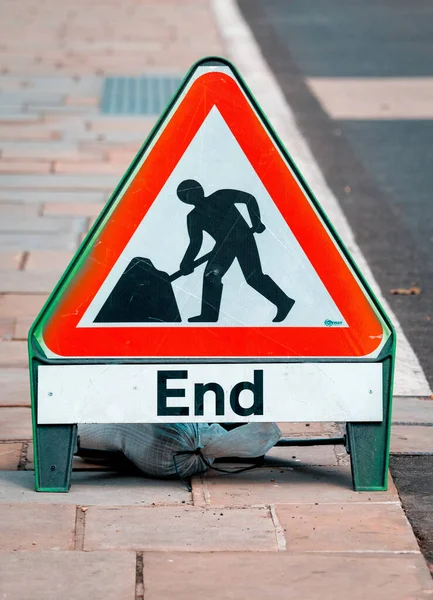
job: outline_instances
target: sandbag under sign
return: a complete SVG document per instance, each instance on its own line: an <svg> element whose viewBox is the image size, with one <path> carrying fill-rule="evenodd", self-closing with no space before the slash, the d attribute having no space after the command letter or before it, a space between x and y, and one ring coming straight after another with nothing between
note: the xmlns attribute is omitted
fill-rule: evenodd
<svg viewBox="0 0 433 600"><path fill-rule="evenodd" d="M281 438L281 431L275 423L249 423L228 431L218 424L185 423L181 424L83 424L78 427L79 442L80 448L111 451L120 451L146 475L163 478L172 476L189 477L197 473L206 471L216 458L231 457L253 458L264 455Z"/></svg>

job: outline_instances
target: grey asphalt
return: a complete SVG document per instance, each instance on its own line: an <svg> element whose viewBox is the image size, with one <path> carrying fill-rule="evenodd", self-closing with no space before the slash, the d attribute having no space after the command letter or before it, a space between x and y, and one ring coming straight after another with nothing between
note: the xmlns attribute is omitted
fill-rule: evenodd
<svg viewBox="0 0 433 600"><path fill-rule="evenodd" d="M336 195L378 283L400 322L421 363L429 383L433 384L433 120L331 120L305 83L305 77L433 77L433 3L429 0L302 0L238 0L238 4L283 92L330 186ZM433 490L432 485L433 455L392 456L391 469L405 509L426 558L433 569ZM415 286L421 287L421 295L413 296L391 295L389 289ZM351 193L344 192L348 185Z"/></svg>

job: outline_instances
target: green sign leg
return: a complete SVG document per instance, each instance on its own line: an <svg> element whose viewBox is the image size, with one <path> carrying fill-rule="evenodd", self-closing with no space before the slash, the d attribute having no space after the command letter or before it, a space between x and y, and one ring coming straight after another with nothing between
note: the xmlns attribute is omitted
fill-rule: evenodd
<svg viewBox="0 0 433 600"><path fill-rule="evenodd" d="M77 425L36 425L34 442L35 452L35 465L36 491L55 492L68 492L70 487L70 481L73 456L76 448L77 434Z"/></svg>
<svg viewBox="0 0 433 600"><path fill-rule="evenodd" d="M354 491L386 491L387 487L390 437L392 393L392 356L383 361L383 379L384 383L383 396L383 421L378 423L347 423L348 450L351 460L353 487Z"/></svg>
<svg viewBox="0 0 433 600"><path fill-rule="evenodd" d="M38 423L38 368L42 364L34 355L34 347L30 344L30 378L32 401L32 410L35 480L35 491L56 492L69 492L73 456L75 452L77 443L77 425L43 425Z"/></svg>

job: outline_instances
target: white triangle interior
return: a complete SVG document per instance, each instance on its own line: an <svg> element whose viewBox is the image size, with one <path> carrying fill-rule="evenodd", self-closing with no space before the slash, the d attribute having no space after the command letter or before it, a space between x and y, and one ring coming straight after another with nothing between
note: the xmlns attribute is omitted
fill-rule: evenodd
<svg viewBox="0 0 433 600"><path fill-rule="evenodd" d="M267 326L322 327L331 321L338 326L347 326L337 307L221 115L215 106L210 112L112 269L80 321L78 327L175 327L188 325L187 319L200 313L202 281L205 264L199 267L191 274L178 279L172 284L182 319L181 323L94 323L95 318L132 258L139 256L149 258L157 268L171 274L178 270L189 241L186 219L191 207L178 200L176 189L183 180L194 179L200 182L207 195L221 189L235 189L251 193L257 200L266 229L262 234L255 234L263 269L296 303L283 323L271 323L276 311L275 306L248 285L236 260L223 278L224 287L219 320L211 327ZM199 256L212 249L214 242L206 233ZM236 205L249 224L248 212L243 205ZM193 325L209 327L207 323Z"/></svg>

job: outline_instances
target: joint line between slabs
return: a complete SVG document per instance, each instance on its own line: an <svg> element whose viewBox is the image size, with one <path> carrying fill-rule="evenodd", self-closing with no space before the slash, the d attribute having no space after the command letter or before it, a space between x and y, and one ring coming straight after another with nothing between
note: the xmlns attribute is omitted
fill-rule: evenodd
<svg viewBox="0 0 433 600"><path fill-rule="evenodd" d="M83 551L84 549L85 528L86 514L87 508L80 505L76 507L75 532L74 530L74 551Z"/></svg>
<svg viewBox="0 0 433 600"><path fill-rule="evenodd" d="M20 454L20 456L17 468L18 471L23 471L27 470L28 458L28 454L29 442L27 441L28 442L23 442Z"/></svg>
<svg viewBox="0 0 433 600"><path fill-rule="evenodd" d="M206 501L205 486L203 479L203 475L199 474L191 478L192 498L192 502L193 506L202 507L206 507L207 503Z"/></svg>
<svg viewBox="0 0 433 600"><path fill-rule="evenodd" d="M30 438L18 438L16 439L2 439L0 440L0 444L22 443L26 443L29 444L33 441L28 439ZM1 408L16 408L18 407L15 403L14 405L2 405ZM22 405L18 408L32 408L29 406L24 406ZM8 367L4 365L3 364L0 368L15 368L13 367Z"/></svg>
<svg viewBox="0 0 433 600"><path fill-rule="evenodd" d="M30 256L30 252L28 251L24 251L22 255L21 259L18 265L18 271L24 271L26 267Z"/></svg>
<svg viewBox="0 0 433 600"><path fill-rule="evenodd" d="M431 427L433 426L433 422L429 421L430 422L421 422L415 421L417 422L411 421L393 421L391 426L398 426L419 427Z"/></svg>
<svg viewBox="0 0 433 600"><path fill-rule="evenodd" d="M144 570L143 561L143 553L139 551L136 555L136 570L135 593L135 600L144 600L144 595L145 591L144 584L144 579L143 568Z"/></svg>
<svg viewBox="0 0 433 600"><path fill-rule="evenodd" d="M286 540L284 534L284 530L279 521L276 511L276 505L272 504L269 508L270 508L270 512L273 523L275 529L275 533L278 551L286 551L287 547L286 544Z"/></svg>
<svg viewBox="0 0 433 600"><path fill-rule="evenodd" d="M205 474L200 474L195 476L191 478L192 496L192 504L197 507L206 508L210 506L210 493L205 480Z"/></svg>

